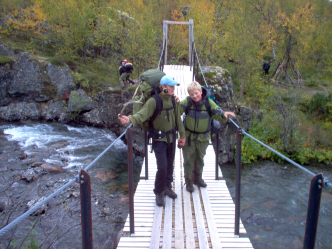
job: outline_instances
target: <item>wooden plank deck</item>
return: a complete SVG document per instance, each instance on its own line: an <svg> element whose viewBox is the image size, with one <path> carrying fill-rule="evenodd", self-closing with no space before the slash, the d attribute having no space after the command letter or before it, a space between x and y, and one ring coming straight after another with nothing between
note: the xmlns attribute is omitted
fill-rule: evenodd
<svg viewBox="0 0 332 249"><path fill-rule="evenodd" d="M195 190L192 194L186 191L184 182L182 150L176 149L174 168L174 173L173 190L177 193L178 197L174 200L166 196L164 207L158 207L155 203L155 196L153 192L155 175L157 166L155 156L149 152L148 161L149 167L148 176L149 180L144 180L145 172L144 161L142 169L141 177L135 193L134 200L135 233L130 235L129 216L127 218L123 231L123 237L121 238L117 248L125 249L134 248L164 248L177 249L186 248L190 249L201 248L253 248L249 238L245 237L246 232L241 221L240 224L240 231L241 237L234 235L235 206L228 190L225 180L215 180L215 154L212 146L210 145L207 150L203 175L203 178L207 184L207 188L198 188L194 184ZM186 85L192 81L192 73L187 66L166 66L164 70L167 74L173 76L181 84L178 88L176 93L182 100L187 94ZM222 173L219 168L219 177L222 178Z"/></svg>

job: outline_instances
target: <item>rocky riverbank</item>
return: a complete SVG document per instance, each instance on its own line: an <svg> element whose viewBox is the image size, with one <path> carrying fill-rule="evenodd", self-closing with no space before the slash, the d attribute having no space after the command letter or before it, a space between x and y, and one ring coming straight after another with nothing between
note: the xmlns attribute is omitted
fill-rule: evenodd
<svg viewBox="0 0 332 249"><path fill-rule="evenodd" d="M92 159L87 155L100 153L106 148L94 147L87 142L83 145L70 142L65 125L57 125L53 134L49 134L45 141L49 140L48 146L43 146L42 130L35 142L28 138L23 140L23 145L13 139L9 140L9 135L2 133L5 127L15 129L24 128L23 133L34 127L39 131L44 126L50 127L50 125L35 124L23 125L13 125L9 123L0 123L1 128L0 137L0 170L1 174L0 189L0 227L3 227L32 207L37 202L48 196L74 178L78 174L80 167L73 164L65 158L83 157L83 162L87 165ZM22 244L24 249L33 243L43 248L82 248L81 226L80 185L76 182L51 200L36 212L24 220L16 227L11 230L0 240L0 248L18 248ZM98 248L116 248L118 234L122 229L129 210L127 192L128 194L127 173L122 167L126 168L126 146L120 141L122 145L112 149L100 159L101 162L90 169L92 196L92 213L94 246ZM137 183L142 159L135 157L134 162L135 179ZM62 161L63 167L58 165L62 163L51 163L50 160L57 161ZM93 134L98 141L103 138L98 134ZM62 137L68 137L67 142L61 142ZM51 135L59 140L51 142ZM74 145L78 146L76 152L71 149ZM86 129L78 127L83 133ZM87 147L84 151L78 147ZM89 132L97 132L90 128ZM105 139L106 144L109 139Z"/></svg>

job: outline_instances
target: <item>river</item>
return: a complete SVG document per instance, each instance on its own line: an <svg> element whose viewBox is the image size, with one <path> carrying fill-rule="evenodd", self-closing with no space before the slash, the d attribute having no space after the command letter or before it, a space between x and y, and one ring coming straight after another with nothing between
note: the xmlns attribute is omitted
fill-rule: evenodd
<svg viewBox="0 0 332 249"><path fill-rule="evenodd" d="M268 161L260 161L255 163L242 165L241 174L241 218L248 235L255 249L290 249L303 248L303 244L307 211L310 182L312 178L309 174L290 164L280 164ZM316 242L316 249L325 249L332 248L332 187L325 187L322 194ZM235 175L236 177L235 165L223 165L221 168L226 183L233 198L235 197ZM329 179L332 179L332 169L331 165L326 165L318 164L304 165L310 171L316 173L321 173Z"/></svg>

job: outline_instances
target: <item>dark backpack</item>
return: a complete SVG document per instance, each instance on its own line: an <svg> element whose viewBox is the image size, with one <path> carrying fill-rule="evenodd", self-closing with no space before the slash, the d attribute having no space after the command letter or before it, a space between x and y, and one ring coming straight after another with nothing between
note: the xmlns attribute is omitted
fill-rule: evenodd
<svg viewBox="0 0 332 249"><path fill-rule="evenodd" d="M132 63L128 62L126 62L124 66L127 70L133 71L134 67L133 67Z"/></svg>
<svg viewBox="0 0 332 249"><path fill-rule="evenodd" d="M160 81L162 77L166 75L165 73L159 70L155 69L150 69L140 75L140 85L139 89L142 94L141 96L135 96L135 100L141 99L141 103L133 103L133 114L137 113L143 106L147 101L149 99L152 97L156 100L156 108L152 116L148 120L144 122L142 127L145 131L149 131L149 136L155 138L160 138L166 135L162 132L154 130L152 125L154 120L156 119L157 115L160 115L163 110L168 110L174 109L176 104L175 100L173 95L172 98L173 107L163 109L163 99L159 96L160 90Z"/></svg>

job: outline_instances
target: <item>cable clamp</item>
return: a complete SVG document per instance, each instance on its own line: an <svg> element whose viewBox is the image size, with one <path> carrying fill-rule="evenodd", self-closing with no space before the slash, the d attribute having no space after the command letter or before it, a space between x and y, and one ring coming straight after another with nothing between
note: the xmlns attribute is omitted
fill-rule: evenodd
<svg viewBox="0 0 332 249"><path fill-rule="evenodd" d="M323 178L324 182L324 187L325 187L329 186L330 182L327 178Z"/></svg>

